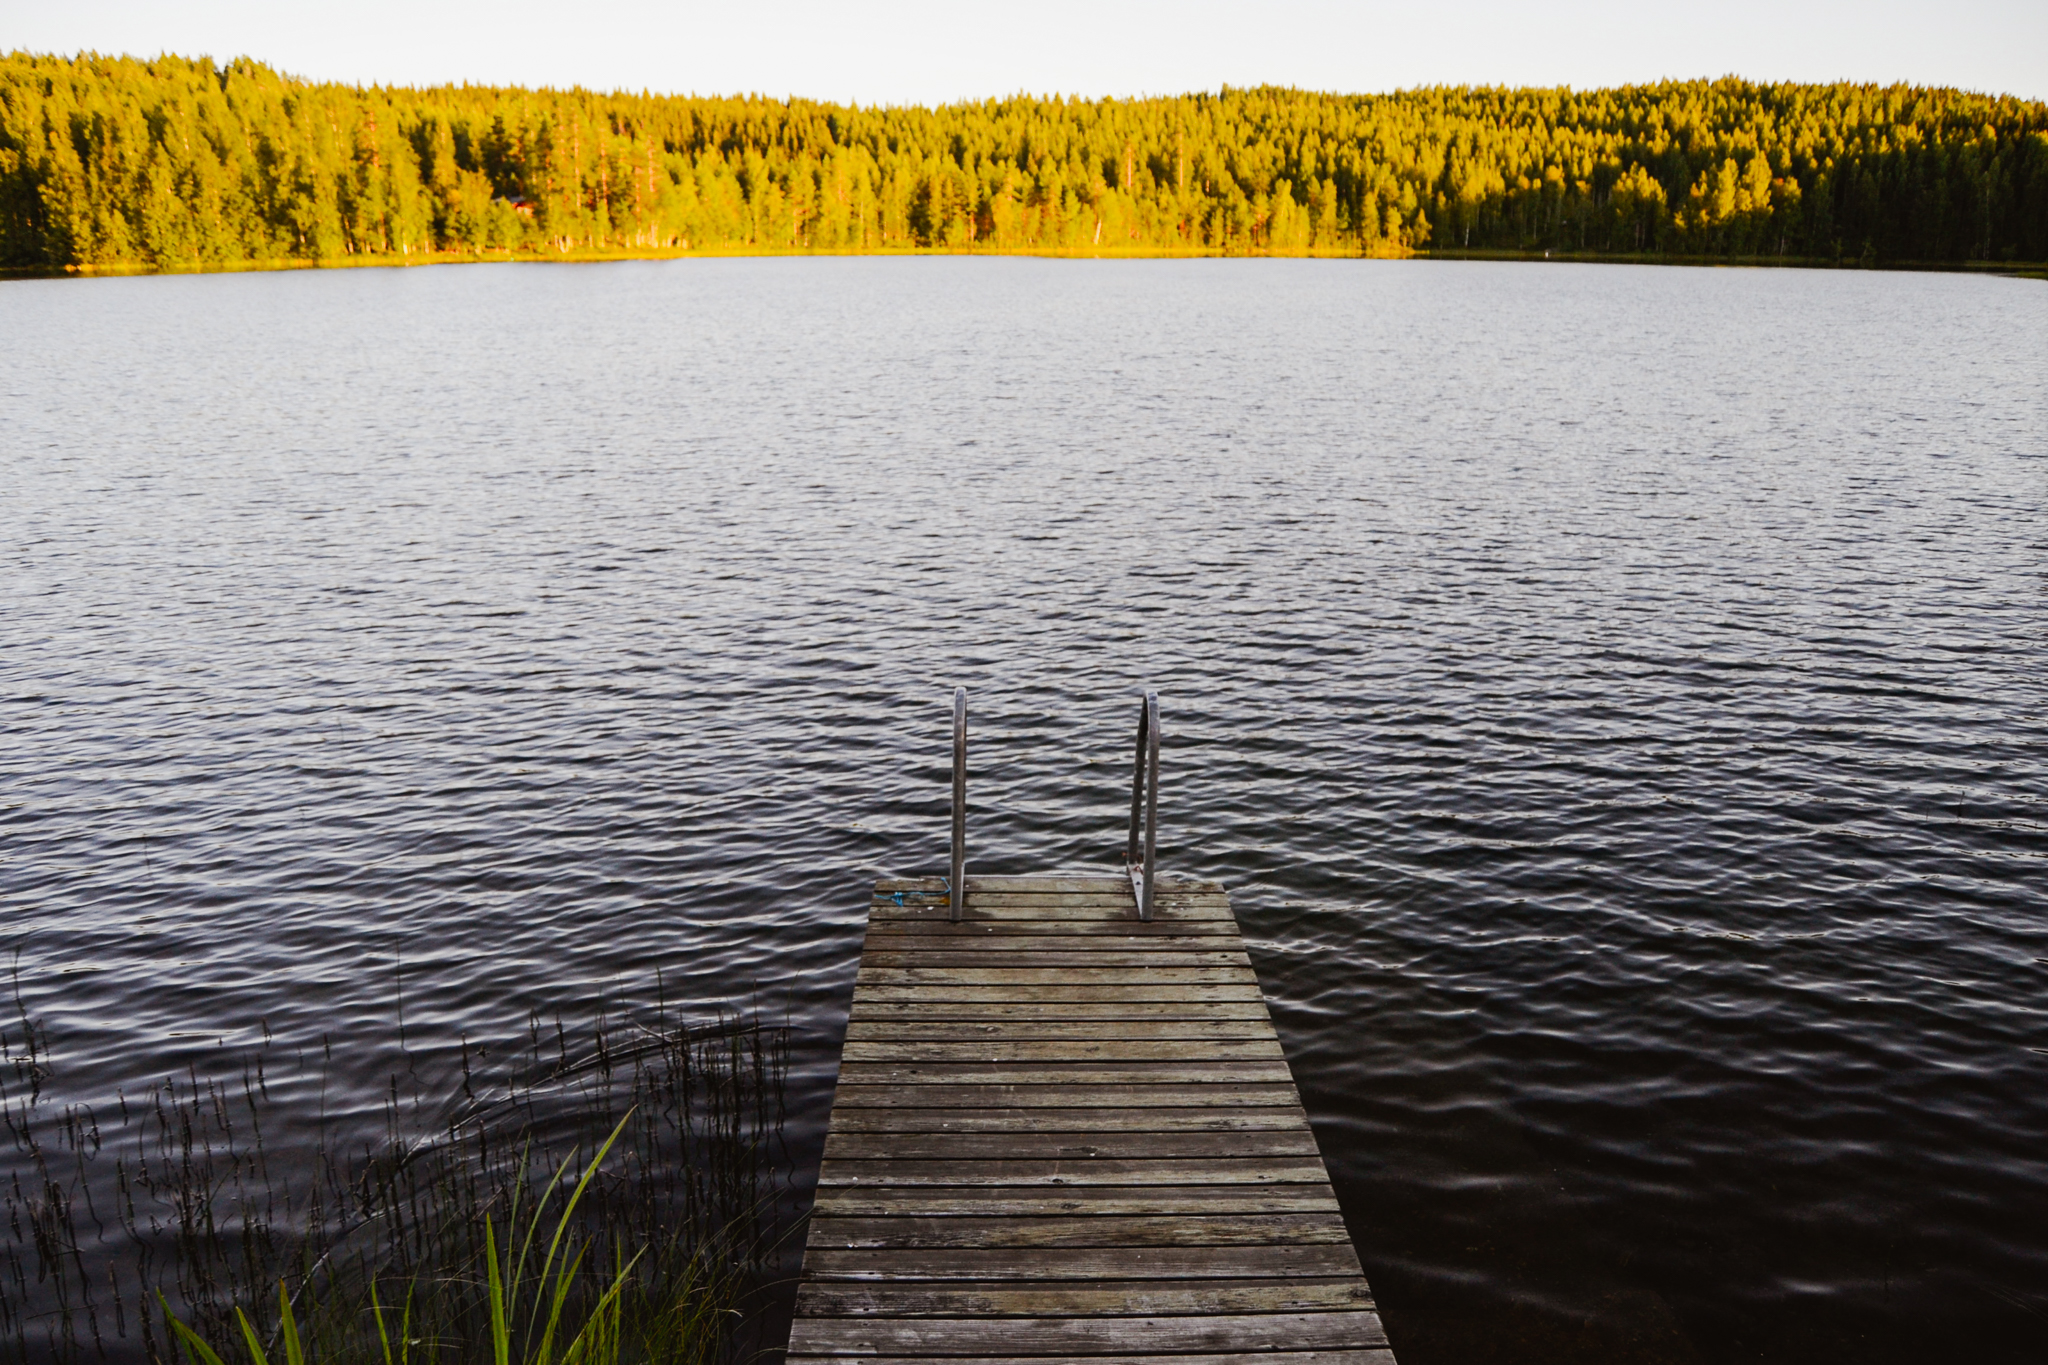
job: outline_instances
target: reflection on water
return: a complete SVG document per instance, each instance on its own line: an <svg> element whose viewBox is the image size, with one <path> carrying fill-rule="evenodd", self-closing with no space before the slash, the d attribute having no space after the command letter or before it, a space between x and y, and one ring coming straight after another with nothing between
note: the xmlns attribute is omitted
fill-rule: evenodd
<svg viewBox="0 0 2048 1365"><path fill-rule="evenodd" d="M264 1036L333 1052L328 1113L371 1126L398 1061L396 987L413 1066L430 1087L527 1009L582 1011L663 975L672 1001L763 1001L797 1026L793 1137L815 1161L871 876L942 864L951 685L973 689L972 847L985 872L1108 863L1117 855L1134 687L1164 694L1162 865L1227 881L1402 1361L2034 1359L2048 1316L2048 682L2041 507L2048 498L2048 289L2030 282L1938 276L1387 263L818 259L21 282L1 286L0 486L4 486L4 889L26 1005L52 1039L52 1093L99 1102L180 1069L217 1067Z"/></svg>

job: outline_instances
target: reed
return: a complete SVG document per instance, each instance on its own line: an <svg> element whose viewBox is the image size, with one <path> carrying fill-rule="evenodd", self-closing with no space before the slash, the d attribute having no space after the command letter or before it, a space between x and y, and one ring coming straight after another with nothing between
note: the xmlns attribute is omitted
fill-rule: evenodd
<svg viewBox="0 0 2048 1365"><path fill-rule="evenodd" d="M426 1094L409 1067L390 1082L378 1141L338 1143L337 1125L308 1117L277 1091L278 1049L255 1048L224 1076L187 1071L105 1115L50 1094L49 1036L23 1009L1 1034L0 1108L11 1170L0 1200L0 1351L22 1361L372 1361L385 1365L605 1365L633 1361L699 1365L745 1353L759 1328L765 1289L777 1280L793 1209L782 1135L788 1032L751 1014L691 1023L671 1016L657 989L653 1011L619 1019L600 1005L574 1045L563 1021L528 1017L526 1053L493 1082L465 1043L454 1094ZM300 1058L323 1082L331 1057Z"/></svg>

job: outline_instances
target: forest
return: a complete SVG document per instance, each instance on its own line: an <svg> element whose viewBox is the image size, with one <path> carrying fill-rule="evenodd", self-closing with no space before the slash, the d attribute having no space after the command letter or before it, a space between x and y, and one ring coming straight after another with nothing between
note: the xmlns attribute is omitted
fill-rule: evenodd
<svg viewBox="0 0 2048 1365"><path fill-rule="evenodd" d="M419 90L300 81L254 61L15 54L0 58L0 265L17 269L233 267L241 264L412 260L483 254L557 256L928 250L1126 254L1407 254L1420 251L1497 251L1885 264L2048 261L2048 103L1938 88L1691 81L1602 89L1422 88L1375 96L1258 88L1145 99L1004 98L935 108L846 106L805 101L453 86Z"/></svg>

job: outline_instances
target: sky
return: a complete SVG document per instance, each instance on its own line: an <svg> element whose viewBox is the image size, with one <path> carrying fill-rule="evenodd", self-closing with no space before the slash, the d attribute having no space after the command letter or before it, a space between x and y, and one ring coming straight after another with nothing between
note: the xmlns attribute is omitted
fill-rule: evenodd
<svg viewBox="0 0 2048 1365"><path fill-rule="evenodd" d="M1017 93L1133 96L1271 83L1338 92L1379 92L1430 84L1603 85L1734 74L1756 80L1910 82L2048 99L2048 0L1733 1L1712 5L1600 0L1329 3L1325 0L1212 3L1208 0L1038 0L1005 6L957 0L780 0L773 5L664 0L499 0L493 4L379 0L318 4L241 0L0 0L0 50L250 56L295 75L353 83L430 84L462 82L710 94L750 92L865 104L928 104Z"/></svg>

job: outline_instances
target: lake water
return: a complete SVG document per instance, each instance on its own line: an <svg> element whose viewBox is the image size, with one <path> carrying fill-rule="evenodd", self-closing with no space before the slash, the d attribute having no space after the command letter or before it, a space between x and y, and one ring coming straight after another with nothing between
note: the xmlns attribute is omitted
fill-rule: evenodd
<svg viewBox="0 0 2048 1365"><path fill-rule="evenodd" d="M220 1069L253 1045L332 1050L328 1117L373 1138L405 1025L409 1066L442 1085L471 1045L516 1044L529 1012L645 1005L658 969L671 1000L764 1002L797 1028L797 1151L814 1167L872 878L944 867L952 686L971 689L970 858L985 872L1111 865L1121 846L1137 688L1162 692L1162 868L1225 880L1402 1362L2040 1360L2048 1319L2048 284L1942 275L1449 263L921 258L494 266L0 283L1 889L23 1004L50 1037L50 1093L105 1105L173 1071Z"/></svg>

